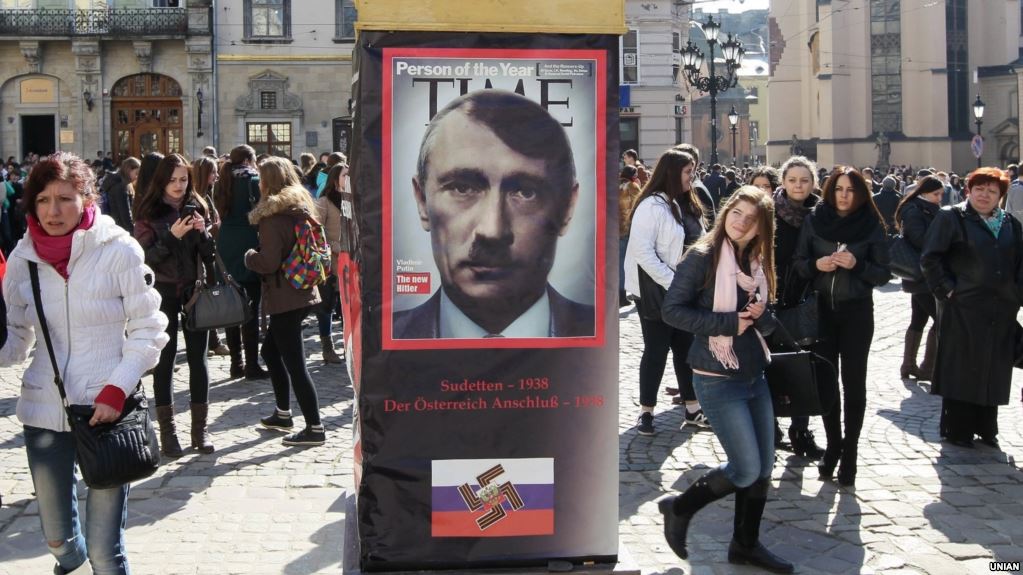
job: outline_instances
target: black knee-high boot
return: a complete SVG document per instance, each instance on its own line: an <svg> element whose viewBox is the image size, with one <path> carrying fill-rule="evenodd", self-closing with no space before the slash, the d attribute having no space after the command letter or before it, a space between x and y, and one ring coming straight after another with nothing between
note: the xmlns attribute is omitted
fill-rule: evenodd
<svg viewBox="0 0 1023 575"><path fill-rule="evenodd" d="M825 452L818 466L820 480L831 480L842 452L841 406L840 401L836 399L829 412L822 416L827 442Z"/></svg>
<svg viewBox="0 0 1023 575"><path fill-rule="evenodd" d="M736 491L736 487L725 475L720 469L714 469L704 475L681 494L676 496L665 497L658 502L658 507L664 517L664 532L666 540L672 550L682 559L687 559L686 538L689 524L696 512L712 502Z"/></svg>
<svg viewBox="0 0 1023 575"><path fill-rule="evenodd" d="M733 538L729 546L728 559L729 563L753 565L773 572L784 573L792 573L794 569L793 564L779 557L770 551L759 542L759 530L770 484L770 478L758 479L758 480L748 488L737 490Z"/></svg>

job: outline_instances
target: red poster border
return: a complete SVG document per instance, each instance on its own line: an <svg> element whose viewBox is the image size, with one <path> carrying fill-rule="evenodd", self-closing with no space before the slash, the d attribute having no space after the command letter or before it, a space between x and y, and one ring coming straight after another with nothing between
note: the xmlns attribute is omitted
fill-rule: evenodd
<svg viewBox="0 0 1023 575"><path fill-rule="evenodd" d="M607 205L606 156L606 83L607 53L601 50L549 49L403 48L383 48L382 133L382 257L381 266L382 284L381 297L382 349L388 350L531 348L572 348L601 347L605 344L606 228ZM393 269L392 171L392 75L394 58L409 56L462 58L589 59L595 61L596 89L596 114L595 118L596 168L595 257L594 306L595 336L585 337L450 339L393 339Z"/></svg>

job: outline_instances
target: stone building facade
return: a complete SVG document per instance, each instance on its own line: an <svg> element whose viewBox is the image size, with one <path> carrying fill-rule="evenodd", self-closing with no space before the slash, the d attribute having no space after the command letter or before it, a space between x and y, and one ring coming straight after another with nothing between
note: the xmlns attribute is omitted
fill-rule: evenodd
<svg viewBox="0 0 1023 575"><path fill-rule="evenodd" d="M213 94L211 0L156 0L113 0L99 3L80 0L7 0L0 4L0 126L0 156L22 158L30 152L44 154L59 150L72 151L86 158L94 158L97 151L111 151L117 156L138 155L148 150L192 154L210 141L191 128L207 120L198 117L197 93Z"/></svg>
<svg viewBox="0 0 1023 575"><path fill-rule="evenodd" d="M773 164L785 160L793 146L812 151L820 165L829 167L835 164L932 166L962 174L978 164L969 147L976 130L972 107L978 93L986 105L981 131L985 141L982 163L1001 164L1019 151L1007 142L1018 135L1019 86L1010 69L1019 58L1021 15L1020 1L995 2L911 0L852 0L843 3L824 0L771 0L772 56L768 158Z"/></svg>
<svg viewBox="0 0 1023 575"><path fill-rule="evenodd" d="M217 148L224 152L239 144L250 144L259 152L297 158L303 152L321 153L339 150L347 152L351 134L351 110L352 51L355 39L354 24L356 15L353 0L236 0L219 3L215 25L217 44L215 64L218 97L215 103Z"/></svg>

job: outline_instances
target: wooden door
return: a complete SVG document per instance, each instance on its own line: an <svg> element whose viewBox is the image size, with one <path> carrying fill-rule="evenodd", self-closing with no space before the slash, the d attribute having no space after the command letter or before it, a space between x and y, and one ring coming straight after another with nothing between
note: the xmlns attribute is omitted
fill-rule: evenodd
<svg viewBox="0 0 1023 575"><path fill-rule="evenodd" d="M183 130L181 93L179 85L171 78L157 74L139 74L121 79L115 85L112 98L113 148L117 163L129 156L140 158L147 153L156 152L164 154L181 153L183 149Z"/></svg>

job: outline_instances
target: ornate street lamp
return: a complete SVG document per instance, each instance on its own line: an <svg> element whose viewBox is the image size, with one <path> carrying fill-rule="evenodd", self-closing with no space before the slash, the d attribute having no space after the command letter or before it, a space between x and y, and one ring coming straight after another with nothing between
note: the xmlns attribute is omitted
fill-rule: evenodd
<svg viewBox="0 0 1023 575"><path fill-rule="evenodd" d="M973 113L975 117L976 131L977 136L982 138L981 132L982 120L985 109L985 105L978 94L974 103L973 104ZM982 161L980 155L977 156L977 166L978 168L982 167Z"/></svg>
<svg viewBox="0 0 1023 575"><path fill-rule="evenodd" d="M741 64L745 51L738 39L729 34L727 40L720 45L725 62L725 74L718 76L716 71L714 54L720 31L720 24L714 21L712 16L708 16L707 21L701 26L707 41L709 58L705 58L708 65L708 73L705 77L701 72L705 57L703 52L689 40L681 52L684 76L689 85L701 92L710 94L711 102L711 164L718 163L717 146L717 118L716 114L717 96L735 86L738 78L736 72Z"/></svg>
<svg viewBox="0 0 1023 575"><path fill-rule="evenodd" d="M732 140L732 162L734 166L736 164L737 150L736 140L737 134L737 124L739 120L739 116L733 104L727 117L730 125Z"/></svg>
<svg viewBox="0 0 1023 575"><path fill-rule="evenodd" d="M203 119L203 114L204 94L200 86L196 93L196 99L198 104L197 123L197 130L196 137L199 138L203 137L204 133L202 129Z"/></svg>

